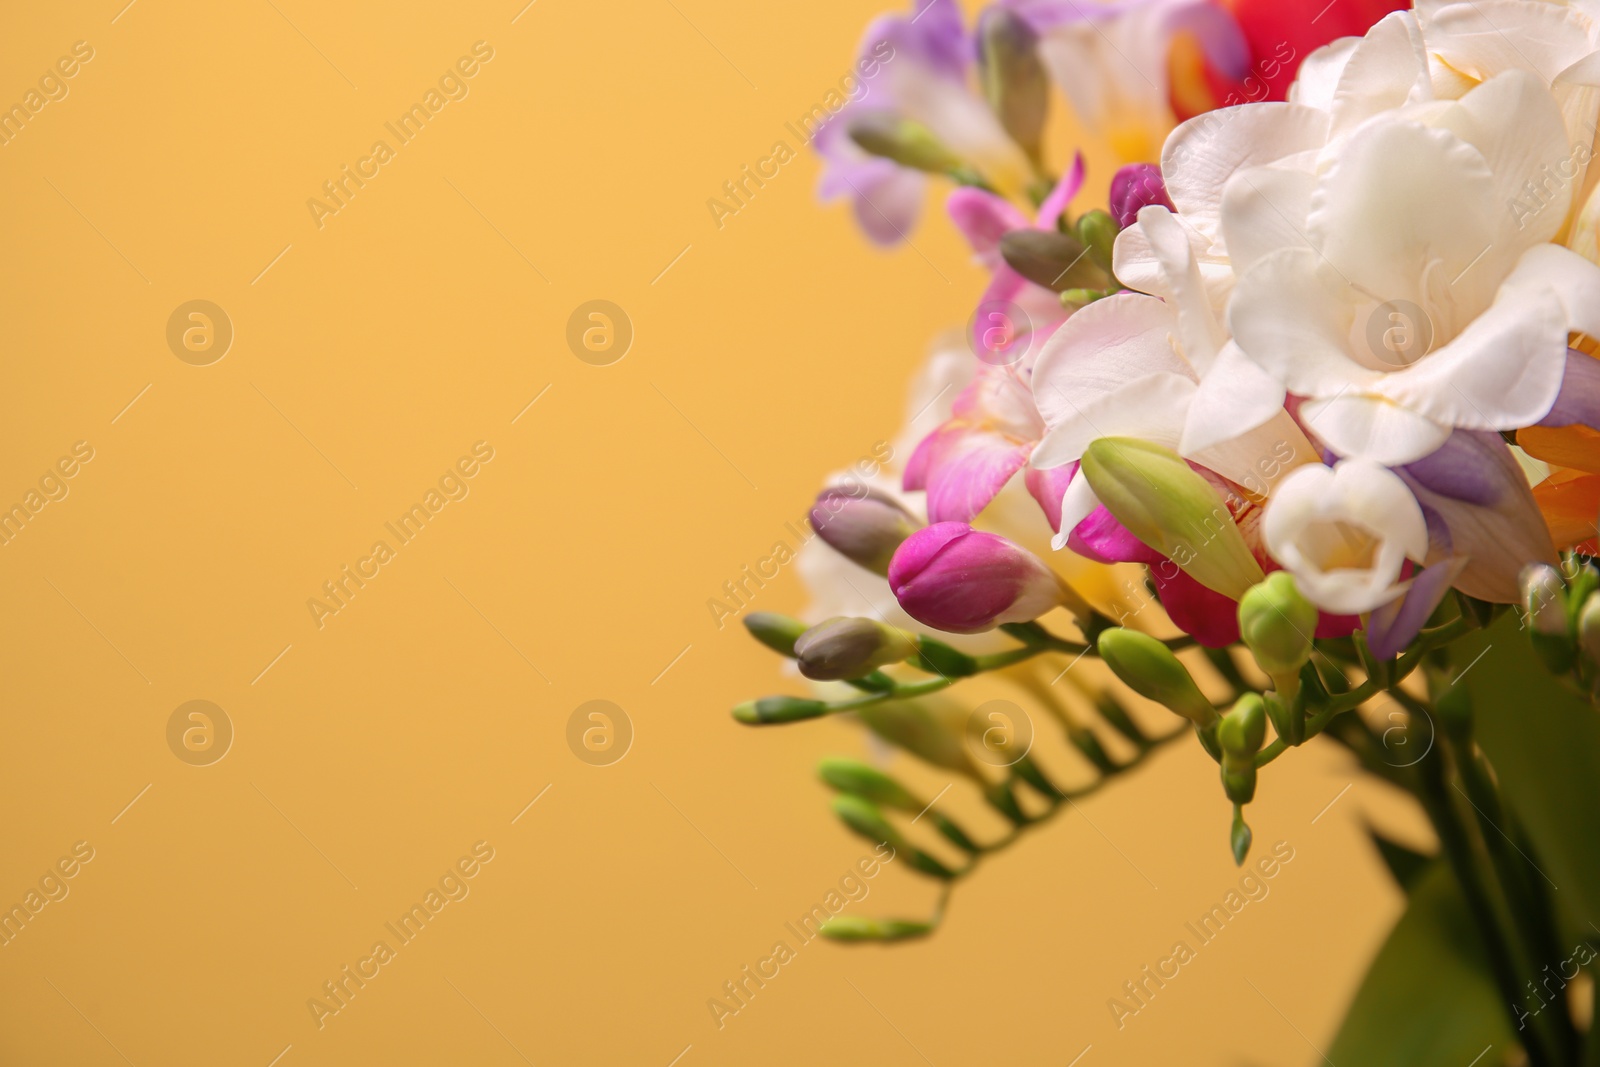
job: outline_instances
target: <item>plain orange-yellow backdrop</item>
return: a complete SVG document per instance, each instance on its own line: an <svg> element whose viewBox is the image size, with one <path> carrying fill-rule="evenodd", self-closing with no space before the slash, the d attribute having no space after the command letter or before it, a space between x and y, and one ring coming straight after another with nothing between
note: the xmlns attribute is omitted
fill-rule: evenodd
<svg viewBox="0 0 1600 1067"><path fill-rule="evenodd" d="M0 904L20 900L76 841L95 856L0 954L0 1060L7 1064L645 1064L1083 1064L1312 1063L1399 904L1361 840L1363 818L1387 800L1321 745L1274 765L1252 814L1258 842L1290 841L1296 858L1223 934L1119 1032L1105 1003L1236 883L1214 768L1187 743L1022 843L962 887L937 937L890 949L811 944L720 1030L706 1006L866 851L827 814L816 759L867 750L846 722L751 731L726 714L737 700L795 685L735 626L716 628L705 601L780 538L820 481L899 427L905 384L935 330L965 320L983 279L937 214L898 252L870 249L841 208L815 204L816 162L804 152L719 229L705 201L759 158L847 71L872 0L765 5L699 0L313 4L302 0L103 0L11 6L0 42L0 102L18 101L80 40L94 55L0 153L1 504L18 503L79 440L94 456L0 553L4 698ZM479 440L495 450L457 500L320 629L306 605ZM320 1029L307 1004L479 840L495 849L470 886ZM479 40L494 51L455 100L320 229L305 203L373 142ZM591 298L624 307L636 334L620 363L592 367L567 350L567 317ZM623 707L636 734L624 760L590 767L567 747L568 716L593 698ZM167 347L168 316L195 298L223 307L236 335L220 362L190 366ZM223 708L236 734L220 763L188 766L167 745L173 709L198 698ZM874 879L859 914L923 914L933 890L900 865ZM761 592L761 607L796 611L804 598L792 568Z"/></svg>

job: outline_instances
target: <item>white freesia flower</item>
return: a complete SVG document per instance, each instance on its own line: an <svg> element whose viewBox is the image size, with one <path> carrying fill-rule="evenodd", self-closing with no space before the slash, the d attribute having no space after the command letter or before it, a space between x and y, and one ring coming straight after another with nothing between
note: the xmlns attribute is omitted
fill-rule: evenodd
<svg viewBox="0 0 1600 1067"><path fill-rule="evenodd" d="M1229 341L1215 312L1186 231L1165 207L1146 207L1139 216L1156 264L1153 285L1165 298L1134 293L1105 298L1077 312L1046 344L1033 373L1034 399L1048 430L1030 459L1033 467L1047 469L1077 461L1093 440L1110 436L1135 437L1165 446L1257 494L1266 495L1274 481L1297 464L1313 461L1316 452L1283 407L1284 392ZM1078 472L1065 491L1057 548L1062 547L1073 528L1099 504L1083 475Z"/></svg>
<svg viewBox="0 0 1600 1067"><path fill-rule="evenodd" d="M1565 221L1571 188L1552 189L1550 209L1529 218L1511 206L1528 180L1569 153L1560 108L1535 75L1515 69L1496 76L1454 102L1427 102L1376 115L1317 157L1314 171L1281 170L1275 186L1253 182L1256 172L1233 174L1219 194L1224 234L1258 237L1267 210L1283 218L1293 237L1279 231L1280 247L1241 257L1242 239L1228 242L1238 279L1228 314L1239 347L1291 392L1306 397L1300 416L1336 452L1393 465L1417 460L1438 448L1455 428L1509 430L1535 423L1548 412L1560 390L1569 331L1600 332L1600 267L1550 242Z"/></svg>
<svg viewBox="0 0 1600 1067"><path fill-rule="evenodd" d="M1269 501L1262 520L1262 535L1270 553L1292 574L1304 595L1321 609L1338 614L1359 614L1373 610L1403 592L1399 577L1405 560L1421 561L1428 552L1428 533L1422 509L1402 479L1384 467L1364 459L1346 460L1331 468L1317 464L1300 467L1284 478Z"/></svg>

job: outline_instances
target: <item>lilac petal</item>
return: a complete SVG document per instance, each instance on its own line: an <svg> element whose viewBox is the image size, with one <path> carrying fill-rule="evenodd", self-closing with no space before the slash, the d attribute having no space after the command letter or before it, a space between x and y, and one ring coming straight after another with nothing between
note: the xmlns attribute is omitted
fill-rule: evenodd
<svg viewBox="0 0 1600 1067"><path fill-rule="evenodd" d="M999 249L1001 237L1007 232L1031 227L1028 218L1006 199L983 190L971 187L964 187L951 192L947 202L947 210L953 222L986 267L993 269L1001 263Z"/></svg>
<svg viewBox="0 0 1600 1067"><path fill-rule="evenodd" d="M964 25L961 9L955 0L912 0L913 15L909 18L898 15L882 15L869 25L858 50L858 61L884 63L879 46L886 43L893 49L893 64L908 60L948 80L963 82L969 65L975 60L975 45Z"/></svg>
<svg viewBox="0 0 1600 1067"><path fill-rule="evenodd" d="M1394 657L1411 643L1470 561L1463 557L1454 557L1431 565L1418 574L1405 594L1377 608L1370 614L1367 626L1367 644L1374 656L1381 661Z"/></svg>
<svg viewBox="0 0 1600 1067"><path fill-rule="evenodd" d="M1548 530L1523 472L1505 442L1495 432L1456 430L1439 450L1420 461L1396 469L1421 504L1430 526L1429 566L1453 555L1469 561L1454 583L1457 588L1478 599L1499 603L1517 603L1521 597L1516 575L1529 562L1554 562L1557 558Z"/></svg>
<svg viewBox="0 0 1600 1067"><path fill-rule="evenodd" d="M1038 228L1049 230L1057 229L1059 220L1070 202L1082 187L1086 171L1084 159L1081 152L1076 152L1072 167L1058 182L1051 192L1039 206L1037 217Z"/></svg>
<svg viewBox="0 0 1600 1067"><path fill-rule="evenodd" d="M1569 348L1560 392L1552 409L1537 425L1545 427L1560 427L1580 424L1600 431L1600 360Z"/></svg>
<svg viewBox="0 0 1600 1067"><path fill-rule="evenodd" d="M1499 435L1491 431L1456 430L1434 453L1399 469L1401 475L1434 493L1454 500L1485 507L1493 506L1515 489L1507 484L1489 455L1505 447Z"/></svg>

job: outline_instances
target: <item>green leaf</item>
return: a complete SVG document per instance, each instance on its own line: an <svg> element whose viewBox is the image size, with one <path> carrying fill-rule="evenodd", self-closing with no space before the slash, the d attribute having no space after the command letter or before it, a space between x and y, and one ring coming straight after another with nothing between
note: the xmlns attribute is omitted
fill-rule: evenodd
<svg viewBox="0 0 1600 1067"><path fill-rule="evenodd" d="M1368 835L1386 866L1400 888L1409 893L1432 862L1434 857L1414 850L1385 836L1369 825L1367 829Z"/></svg>
<svg viewBox="0 0 1600 1067"><path fill-rule="evenodd" d="M1600 831L1600 714L1590 701L1547 672L1535 656L1514 612L1507 612L1492 629L1467 636L1450 647L1451 658L1470 692L1478 742L1493 765L1506 802L1534 845L1528 860L1540 868L1532 873L1550 892L1570 940L1594 935L1590 922L1600 923Z"/></svg>
<svg viewBox="0 0 1600 1067"><path fill-rule="evenodd" d="M1490 973L1480 939L1448 865L1436 862L1417 880L1406 909L1367 972L1327 1057L1333 1063L1370 1067L1464 1067L1491 1045L1502 1053L1484 1061L1499 1064L1513 1037L1508 1015Z"/></svg>

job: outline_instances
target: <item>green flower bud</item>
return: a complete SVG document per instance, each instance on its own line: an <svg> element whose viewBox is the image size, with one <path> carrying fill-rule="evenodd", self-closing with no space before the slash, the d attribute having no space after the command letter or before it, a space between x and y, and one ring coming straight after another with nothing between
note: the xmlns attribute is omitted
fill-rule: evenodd
<svg viewBox="0 0 1600 1067"><path fill-rule="evenodd" d="M819 764L819 775L826 784L839 792L857 796L884 807L919 813L926 805L898 782L886 774L858 760L846 758L827 758Z"/></svg>
<svg viewBox="0 0 1600 1067"><path fill-rule="evenodd" d="M1079 239L1088 250L1090 257L1101 270L1110 276L1113 269L1113 248L1119 229L1116 222L1108 212L1096 208L1082 216L1076 224L1076 232Z"/></svg>
<svg viewBox="0 0 1600 1067"><path fill-rule="evenodd" d="M916 121L886 112L867 112L855 118L849 126L849 135L857 145L870 154L888 159L905 167L932 173L947 173L962 167L963 161L940 141L932 131Z"/></svg>
<svg viewBox="0 0 1600 1067"><path fill-rule="evenodd" d="M820 717L828 713L828 705L821 701L780 695L766 697L742 703L733 709L732 714L737 721L747 724L758 725L785 723Z"/></svg>
<svg viewBox="0 0 1600 1067"><path fill-rule="evenodd" d="M1592 666L1600 666L1600 594L1593 594L1588 597L1579 613L1577 626L1579 643L1583 653Z"/></svg>
<svg viewBox="0 0 1600 1067"><path fill-rule="evenodd" d="M1202 585L1236 600L1265 577L1217 490L1175 453L1165 448L1138 439L1108 437L1094 440L1084 452L1080 467L1096 495L1118 521L1143 543L1165 556Z"/></svg>
<svg viewBox="0 0 1600 1067"><path fill-rule="evenodd" d="M1252 842L1252 831L1242 818L1242 808L1236 801L1230 835L1230 846L1237 865L1242 867Z"/></svg>
<svg viewBox="0 0 1600 1067"><path fill-rule="evenodd" d="M880 919L844 914L829 917L817 931L823 936L833 940L845 942L876 941L896 941L925 936L934 930L934 925L928 922L896 919Z"/></svg>
<svg viewBox="0 0 1600 1067"><path fill-rule="evenodd" d="M793 657L795 641L808 627L799 619L777 613L767 612L756 612L744 617L743 623L751 635L762 644L784 656Z"/></svg>
<svg viewBox="0 0 1600 1067"><path fill-rule="evenodd" d="M933 765L963 774L981 784L986 781L974 764L964 741L970 709L954 699L935 695L911 700L890 700L857 708L857 716L877 736Z"/></svg>
<svg viewBox="0 0 1600 1067"><path fill-rule="evenodd" d="M1260 669L1277 682L1287 676L1297 676L1300 670L1311 658L1313 637L1318 623L1318 610L1299 591L1292 576L1287 571L1276 571L1245 592L1238 605L1238 617L1242 642L1248 647Z"/></svg>
<svg viewBox="0 0 1600 1067"><path fill-rule="evenodd" d="M1007 264L1020 275L1041 286L1056 292L1082 288L1095 289L1103 288L1107 282L1105 274L1097 267L1081 242L1075 237L1057 232L1033 229L1018 229L1004 234L1000 241L1000 251Z"/></svg>
<svg viewBox="0 0 1600 1067"><path fill-rule="evenodd" d="M887 843L897 851L905 851L909 847L904 838L887 820L876 805L865 799L849 794L841 794L833 799L832 808L836 815L853 831L873 844Z"/></svg>
<svg viewBox="0 0 1600 1067"><path fill-rule="evenodd" d="M1535 652L1553 673L1564 673L1571 669L1576 659L1576 646L1570 629L1566 587L1557 568L1548 564L1538 563L1526 566L1519 575L1523 599L1524 619Z"/></svg>
<svg viewBox="0 0 1600 1067"><path fill-rule="evenodd" d="M794 651L802 675L813 680L825 681L857 678L885 665L903 661L916 651L911 635L873 620L864 618L836 617L810 628L795 642Z"/></svg>
<svg viewBox="0 0 1600 1067"><path fill-rule="evenodd" d="M1199 689L1186 668L1163 643L1147 635L1121 627L1105 630L1099 637L1097 647L1101 658L1122 681L1137 693L1157 702L1202 727L1217 722L1218 712Z"/></svg>
<svg viewBox="0 0 1600 1067"><path fill-rule="evenodd" d="M1248 693L1241 696L1222 720L1218 732L1218 738L1224 755L1252 762L1254 756L1262 747L1265 740L1267 719L1265 701L1256 693Z"/></svg>
<svg viewBox="0 0 1600 1067"><path fill-rule="evenodd" d="M873 844L887 843L903 856L908 865L922 873L942 879L952 879L956 873L932 856L910 845L899 831L890 825L875 805L859 797L846 794L835 797L832 808L847 827Z"/></svg>
<svg viewBox="0 0 1600 1067"><path fill-rule="evenodd" d="M1029 25L1014 12L992 5L980 16L977 35L979 79L986 99L1005 130L1036 164L1040 158L1040 145L1049 105L1049 79L1038 53L1038 37Z"/></svg>
<svg viewBox="0 0 1600 1067"><path fill-rule="evenodd" d="M1254 797L1257 779L1257 770L1253 763L1234 763L1225 755L1220 774L1226 796L1236 804L1249 803Z"/></svg>

